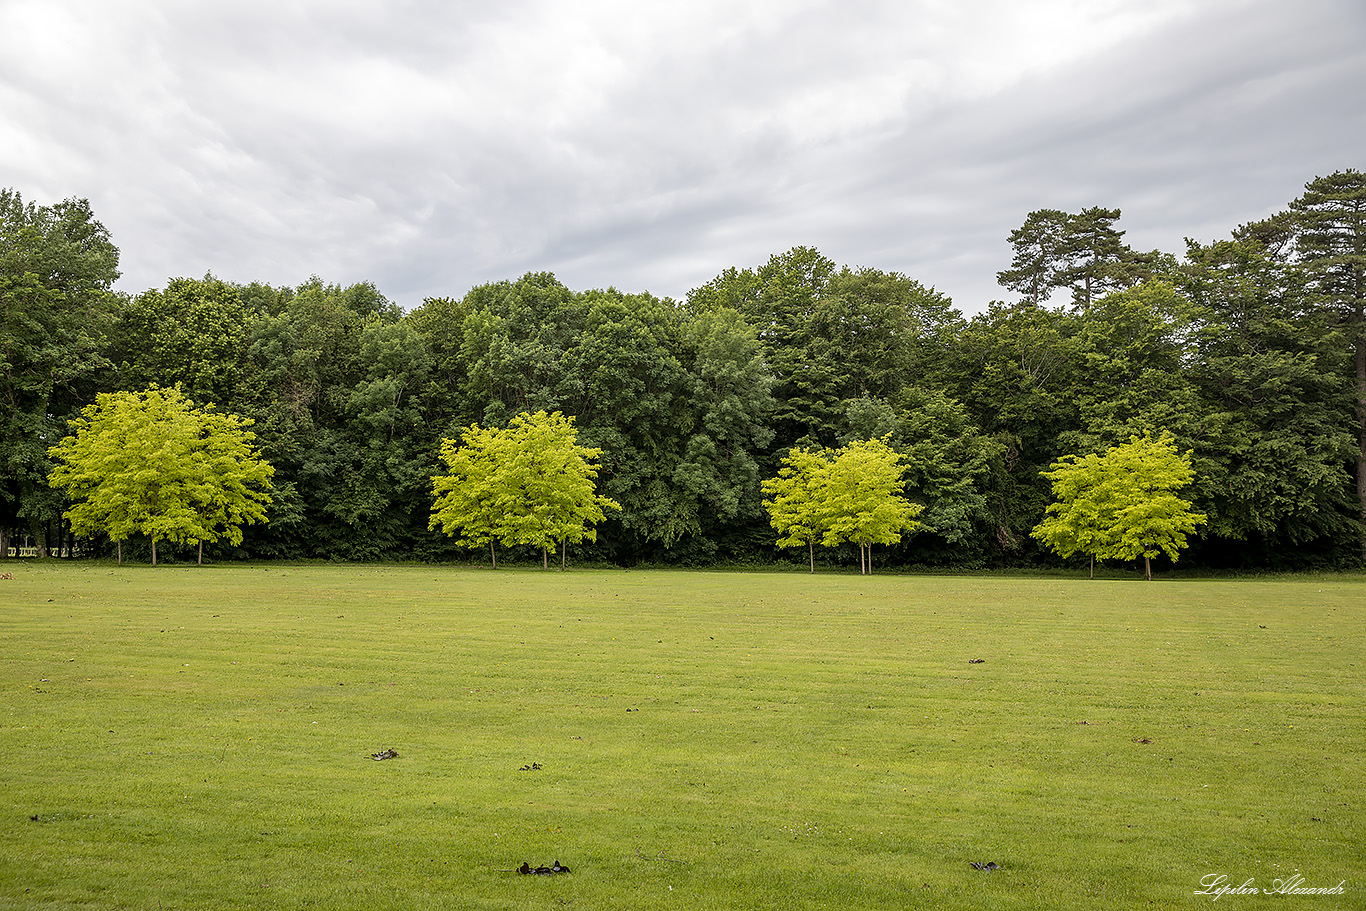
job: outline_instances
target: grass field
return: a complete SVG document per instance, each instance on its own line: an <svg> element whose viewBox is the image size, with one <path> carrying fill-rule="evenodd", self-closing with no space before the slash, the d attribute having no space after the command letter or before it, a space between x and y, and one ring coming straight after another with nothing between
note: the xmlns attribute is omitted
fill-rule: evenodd
<svg viewBox="0 0 1366 911"><path fill-rule="evenodd" d="M788 909L1027 908L1366 907L1366 580L1359 576L1147 582L1036 578L888 576L314 566L160 567L8 562L0 594L0 908ZM1268 890L1299 875L1299 888L1343 886L1343 895L1195 895L1212 873ZM515 873L557 859L573 872L553 877Z"/></svg>

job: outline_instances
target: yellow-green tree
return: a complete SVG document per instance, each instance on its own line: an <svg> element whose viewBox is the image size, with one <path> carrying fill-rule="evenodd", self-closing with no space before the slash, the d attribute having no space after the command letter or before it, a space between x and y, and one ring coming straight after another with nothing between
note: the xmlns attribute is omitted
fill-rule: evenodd
<svg viewBox="0 0 1366 911"><path fill-rule="evenodd" d="M505 430L486 429L473 425L465 429L460 442L448 439L443 442L442 457L451 471L433 478L434 502L430 526L461 537L461 543L473 548L488 545L496 568L495 540L509 546L524 545L540 548L544 566L548 566L548 554L558 548L564 569L567 544L597 539L595 524L604 520L606 510L621 510L618 503L594 492L601 449L579 446L573 420L557 412L516 415Z"/></svg>
<svg viewBox="0 0 1366 911"><path fill-rule="evenodd" d="M504 439L499 431L474 424L463 429L460 441L447 438L442 442L441 457L448 467L448 474L433 476L434 503L429 528L440 527L448 535L460 537L458 543L469 548L489 547L493 568L497 567L495 543L504 499L499 486L497 474Z"/></svg>
<svg viewBox="0 0 1366 911"><path fill-rule="evenodd" d="M763 505L769 513L771 526L780 534L776 545L782 548L806 545L809 551L810 571L814 574L814 543L824 534L826 518L824 514L824 491L831 462L829 450L810 450L795 448L784 457L777 477L762 482Z"/></svg>
<svg viewBox="0 0 1366 911"><path fill-rule="evenodd" d="M242 539L242 525L265 521L273 468L256 454L248 421L215 410L212 405L198 408L175 388L149 387L146 391L102 394L71 423L72 433L48 451L56 463L48 483L65 490L73 505L64 513L76 534L106 533L118 545L120 563L122 542L135 534L147 534L152 541L152 562L157 563L157 543L198 544L201 563L203 542L225 540L237 545Z"/></svg>
<svg viewBox="0 0 1366 911"><path fill-rule="evenodd" d="M1048 506L1046 519L1032 530L1032 535L1065 558L1081 551L1097 559L1144 560L1146 579L1151 580L1151 558L1164 554L1175 563L1190 534L1206 522L1206 515L1192 511L1192 504L1175 494L1194 480L1189 453L1179 453L1169 433L1156 440L1146 435L1131 437L1128 443L1109 448L1104 455L1067 456L1057 461L1043 475L1052 481L1055 502Z"/></svg>
<svg viewBox="0 0 1366 911"><path fill-rule="evenodd" d="M922 505L910 502L904 496L904 458L881 439L850 443L838 450L828 473L825 494L827 520L821 543L831 547L846 542L857 544L860 550L861 573L871 574L871 545L876 544L888 545L900 542L902 533L916 530L919 526L916 517L925 509Z"/></svg>
<svg viewBox="0 0 1366 911"><path fill-rule="evenodd" d="M850 443L837 451L794 449L784 459L777 477L762 484L771 525L779 534L778 547L808 546L812 572L814 572L814 544L817 539L826 547L852 542L859 546L861 573L871 573L871 544L891 544L899 542L903 533L919 528L916 518L925 507L908 501L904 495L904 459L882 439Z"/></svg>
<svg viewBox="0 0 1366 911"><path fill-rule="evenodd" d="M1065 559L1079 552L1090 556L1090 574L1093 579L1095 560L1109 545L1114 520L1108 499L1110 491L1101 483L1106 467L1100 454L1093 453L1082 457L1067 456L1053 463L1050 471L1040 473L1051 480L1055 502L1048 506L1046 519L1032 530L1031 535Z"/></svg>

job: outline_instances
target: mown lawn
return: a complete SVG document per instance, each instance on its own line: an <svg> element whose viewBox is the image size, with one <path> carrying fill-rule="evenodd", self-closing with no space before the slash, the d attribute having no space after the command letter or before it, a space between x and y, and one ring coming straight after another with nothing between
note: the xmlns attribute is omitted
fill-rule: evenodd
<svg viewBox="0 0 1366 911"><path fill-rule="evenodd" d="M1303 888L1345 885L1342 896L1224 895L1216 907L1366 907L1366 580L1359 576L1156 582L948 577L320 566L124 566L9 561L0 599L0 908L361 908L580 909L1191 908L1216 899L1195 893L1212 873L1265 888L1298 874ZM559 860L571 874L524 877L513 871Z"/></svg>

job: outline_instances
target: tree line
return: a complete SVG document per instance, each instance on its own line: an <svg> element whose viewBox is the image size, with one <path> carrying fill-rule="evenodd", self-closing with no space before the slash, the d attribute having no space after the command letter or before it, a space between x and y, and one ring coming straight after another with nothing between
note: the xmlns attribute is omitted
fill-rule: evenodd
<svg viewBox="0 0 1366 911"><path fill-rule="evenodd" d="M471 554L432 522L433 478L447 473L442 446L474 427L502 430L538 411L573 416L581 444L600 451L596 489L615 506L577 548L581 558L615 563L862 562L868 541L835 534L822 553L778 549L762 489L796 452L820 453L880 439L898 456L905 500L920 510L897 542L876 540L880 565L969 566L1053 564L1059 558L1032 532L1046 517L1055 462L1101 454L1137 436L1164 437L1188 457L1193 479L1185 494L1205 520L1183 558L1196 565L1276 568L1359 565L1366 553L1366 176L1351 170L1316 179L1282 211L1210 243L1190 241L1181 255L1128 248L1115 209L1033 212L1009 239L1013 259L997 280L1020 299L996 302L967 319L946 296L901 273L839 265L812 248L796 247L756 266L727 268L679 302L610 288L574 292L546 272L477 286L461 297L432 298L406 314L369 282L343 287L315 277L295 287L184 277L134 296L115 293L119 250L84 200L41 206L0 190L0 553L21 537L51 548L81 532L61 516L71 506L51 483L53 447L99 394L177 387L190 402L250 421L262 459L275 471L266 521L205 546L219 558L469 559ZM522 544L524 558L544 560L544 545ZM115 545L96 534L84 543L97 550Z"/></svg>

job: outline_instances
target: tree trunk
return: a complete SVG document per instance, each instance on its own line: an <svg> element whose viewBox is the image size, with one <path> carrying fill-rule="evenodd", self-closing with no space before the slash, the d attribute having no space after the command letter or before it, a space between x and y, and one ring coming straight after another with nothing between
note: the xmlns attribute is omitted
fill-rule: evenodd
<svg viewBox="0 0 1366 911"><path fill-rule="evenodd" d="M562 539L560 542L561 564L560 568L562 572L565 571L566 565L566 542Z"/></svg>
<svg viewBox="0 0 1366 911"><path fill-rule="evenodd" d="M1152 577L1150 561L1150 557L1146 555L1144 556L1145 563L1145 578L1147 581L1151 581Z"/></svg>
<svg viewBox="0 0 1366 911"><path fill-rule="evenodd" d="M1094 581L1095 556L1094 554L1090 554L1090 579Z"/></svg>
<svg viewBox="0 0 1366 911"><path fill-rule="evenodd" d="M490 541L490 549L492 564L493 569L497 569L496 554L493 543L494 542Z"/></svg>
<svg viewBox="0 0 1366 911"><path fill-rule="evenodd" d="M8 529L0 526L0 559L7 559L10 541Z"/></svg>
<svg viewBox="0 0 1366 911"><path fill-rule="evenodd" d="M151 544L152 566L157 566L157 553L156 538L151 538Z"/></svg>
<svg viewBox="0 0 1366 911"><path fill-rule="evenodd" d="M121 566L122 564L122 544L121 540L116 542L117 550L117 555L118 565Z"/></svg>
<svg viewBox="0 0 1366 911"><path fill-rule="evenodd" d="M1362 524L1361 552L1362 560L1366 563L1366 315L1363 302L1359 295L1356 303L1354 316L1356 341L1355 366L1357 386L1356 409L1359 448L1357 463L1357 487L1359 514ZM1361 293L1366 293L1366 289L1360 289Z"/></svg>
<svg viewBox="0 0 1366 911"><path fill-rule="evenodd" d="M198 546L197 557L197 565L202 566L202 556L203 544L202 540L197 542Z"/></svg>
<svg viewBox="0 0 1366 911"><path fill-rule="evenodd" d="M814 574L814 539L809 539L808 543L809 545L810 569L811 574Z"/></svg>
<svg viewBox="0 0 1366 911"><path fill-rule="evenodd" d="M542 551L543 553L543 570L548 569L548 547L543 545Z"/></svg>

